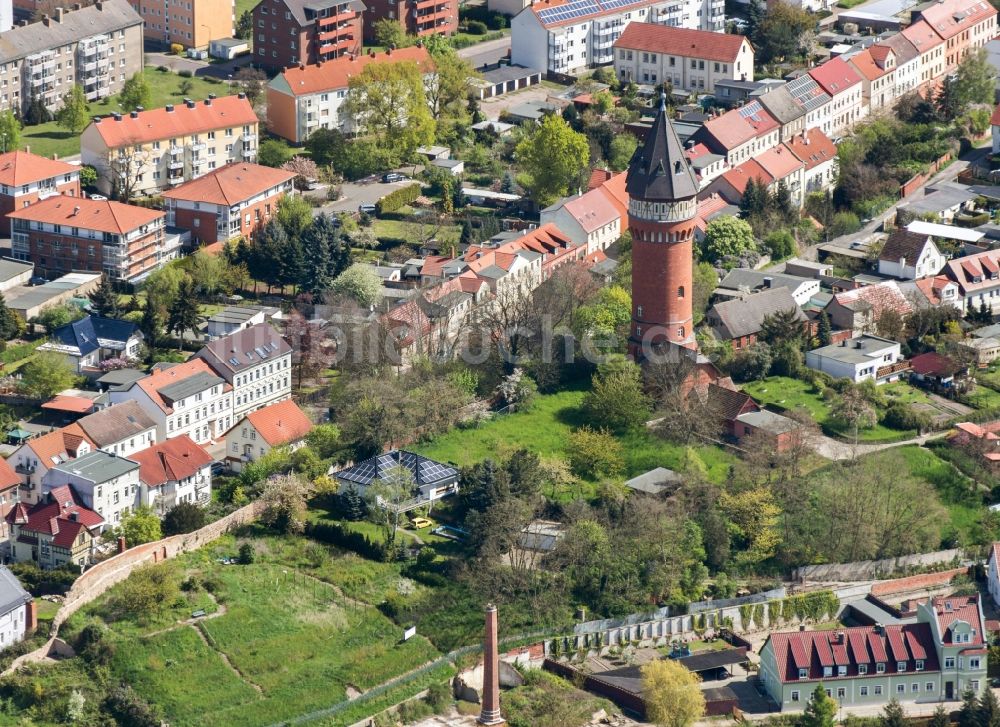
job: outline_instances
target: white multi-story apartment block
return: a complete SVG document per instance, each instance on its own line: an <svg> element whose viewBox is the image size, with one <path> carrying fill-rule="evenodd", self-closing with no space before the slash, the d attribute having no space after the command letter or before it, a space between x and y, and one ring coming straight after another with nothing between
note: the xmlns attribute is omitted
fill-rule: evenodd
<svg viewBox="0 0 1000 727"><path fill-rule="evenodd" d="M210 342L196 354L196 358L211 367L232 388L233 406L233 426L244 414L291 397L291 366L292 350L288 343L267 323L261 323Z"/></svg>
<svg viewBox="0 0 1000 727"><path fill-rule="evenodd" d="M107 523L113 526L119 524L123 516L142 503L139 478L139 464L132 460L102 451L95 451L68 462L51 468L42 480L42 495L56 488L69 484L86 506L101 515Z"/></svg>
<svg viewBox="0 0 1000 727"><path fill-rule="evenodd" d="M67 11L57 8L53 17L45 16L41 21L3 31L4 44L0 44L0 108L25 112L33 97L39 99L52 111L62 104L62 98L74 84L83 86L87 99L92 101L110 96L120 91L125 80L143 69L142 20L125 0L99 0L92 5L82 8L78 5Z"/></svg>
<svg viewBox="0 0 1000 727"><path fill-rule="evenodd" d="M232 388L202 360L193 359L184 363L156 369L147 376L122 389L110 390L108 394L112 404L128 401L136 401L156 424L158 441L185 435L200 444L220 438L234 423Z"/></svg>
<svg viewBox="0 0 1000 727"><path fill-rule="evenodd" d="M615 53L614 64L616 74L620 80L653 85L670 81L674 88L714 94L716 80L753 81L754 50L745 36L673 27L660 24L635 22L630 24L614 44Z"/></svg>
<svg viewBox="0 0 1000 727"><path fill-rule="evenodd" d="M80 137L82 162L95 167L99 175L97 186L105 195L129 190L133 196L148 195L171 188L233 162L254 162L257 154L258 119L245 94L216 98L212 95L200 103L188 98L180 105L147 110L140 109L97 119L84 130Z"/></svg>
<svg viewBox="0 0 1000 727"><path fill-rule="evenodd" d="M541 0L520 11L511 22L511 57L513 63L556 73L573 74L590 67L610 63L615 59L614 44L631 22L658 23L675 27L724 32L724 3L719 0L613 0Z"/></svg>

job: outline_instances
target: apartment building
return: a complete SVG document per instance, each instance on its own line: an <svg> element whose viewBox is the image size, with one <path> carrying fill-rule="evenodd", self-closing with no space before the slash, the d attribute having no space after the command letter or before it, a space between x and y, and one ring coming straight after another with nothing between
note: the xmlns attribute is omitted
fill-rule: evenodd
<svg viewBox="0 0 1000 727"><path fill-rule="evenodd" d="M724 3L720 0L634 0L540 0L520 11L511 22L511 57L514 64L562 74L574 74L587 68L615 61L614 44L631 22L657 23L675 27L722 32L724 28Z"/></svg>
<svg viewBox="0 0 1000 727"><path fill-rule="evenodd" d="M831 99L830 104L831 123L829 129L824 129L825 133L836 136L846 131L867 116L868 108L862 103L863 95L862 78L853 67L838 56L810 70L809 74Z"/></svg>
<svg viewBox="0 0 1000 727"><path fill-rule="evenodd" d="M717 80L753 81L754 51L748 40L740 35L673 27L652 23L632 22L613 44L615 51L614 66L616 74L620 80L653 85L670 81L674 89L713 94Z"/></svg>
<svg viewBox="0 0 1000 727"><path fill-rule="evenodd" d="M145 39L155 45L165 48L177 43L186 49L190 48L205 49L212 40L234 36L235 14L233 0L136 0L131 6L143 18Z"/></svg>
<svg viewBox="0 0 1000 727"><path fill-rule="evenodd" d="M46 16L39 22L13 28L3 33L3 41L0 45L0 110L9 109L24 113L33 98L39 98L51 111L61 107L62 98L75 83L82 86L89 101L105 98L120 91L125 80L143 68L142 19L125 0L99 0L89 7L74 6L69 10L57 9L52 17Z"/></svg>
<svg viewBox="0 0 1000 727"><path fill-rule="evenodd" d="M53 490L69 485L86 507L96 512L111 526L117 526L124 516L142 504L139 481L139 463L127 458L103 451L95 451L68 462L51 468L42 480L42 498Z"/></svg>
<svg viewBox="0 0 1000 727"><path fill-rule="evenodd" d="M104 194L140 196L159 193L233 162L255 162L258 142L258 118L244 93L216 98L213 94L201 102L188 99L182 104L147 110L139 109L94 120L80 135L82 163L94 166L99 175L97 186Z"/></svg>
<svg viewBox="0 0 1000 727"><path fill-rule="evenodd" d="M727 165L734 167L777 145L781 135L781 128L777 120L769 114L758 100L754 100L741 107L733 109L718 117L708 120L696 134L697 140L703 142L713 152L724 156Z"/></svg>
<svg viewBox="0 0 1000 727"><path fill-rule="evenodd" d="M143 503L149 506L161 517L177 504L184 502L206 505L211 499L211 466L214 460L208 452L185 435L181 435L133 454L130 458L140 465L139 480Z"/></svg>
<svg viewBox="0 0 1000 727"><path fill-rule="evenodd" d="M804 128L818 128L829 134L831 129L832 111L831 96L808 74L804 74L798 78L791 81L785 86L794 99L806 112Z"/></svg>
<svg viewBox="0 0 1000 727"><path fill-rule="evenodd" d="M767 693L782 711L803 710L818 684L848 713L852 707L878 707L893 699L903 703L931 703L960 699L967 689L978 695L989 688L987 677L987 635L979 595L936 597L918 604L916 623L851 627L835 631L804 631L771 634L761 651L760 679Z"/></svg>
<svg viewBox="0 0 1000 727"><path fill-rule="evenodd" d="M267 323L261 323L210 342L196 354L196 358L211 367L232 388L233 404L232 425L247 413L291 397L291 362L292 350L288 343Z"/></svg>
<svg viewBox="0 0 1000 727"><path fill-rule="evenodd" d="M894 88L893 95L897 99L916 88L920 81L920 68L921 62L918 50L902 33L897 33L872 46L869 50L876 62L887 58L890 53L894 56ZM886 63L887 59L880 62Z"/></svg>
<svg viewBox="0 0 1000 727"><path fill-rule="evenodd" d="M374 35L375 23L386 19L398 22L405 33L418 37L437 34L452 34L458 30L458 8L459 4L457 0L405 0L401 3L394 0L365 0L364 22L365 42L373 44L377 41Z"/></svg>
<svg viewBox="0 0 1000 727"><path fill-rule="evenodd" d="M159 211L112 201L55 196L11 213L13 259L34 262L38 273L54 278L72 271L87 271L106 274L114 280L135 283L139 282L168 261L178 256L180 243L176 235L167 239L164 233L166 215Z"/></svg>
<svg viewBox="0 0 1000 727"><path fill-rule="evenodd" d="M987 0L939 0L939 2L928 4L913 13L915 22L919 19L927 23L943 41L943 49L945 70L950 72L956 68L970 51L984 46L997 35L997 10Z"/></svg>
<svg viewBox="0 0 1000 727"><path fill-rule="evenodd" d="M233 163L212 171L205 175L164 193L167 225L190 231L193 243L224 243L241 238L252 240L258 230L273 217L282 196L294 193L293 182L296 174L283 170L247 163Z"/></svg>
<svg viewBox="0 0 1000 727"><path fill-rule="evenodd" d="M363 71L366 65L407 61L415 62L428 74L432 69L432 61L427 49L418 45L379 53L373 51L363 55L349 55L316 65L296 65L280 73L267 85L268 123L269 131L296 144L304 143L312 132L319 128L334 129L351 134L357 128L353 116L340 114L340 108L347 96L349 80Z"/></svg>
<svg viewBox="0 0 1000 727"><path fill-rule="evenodd" d="M864 105L868 106L871 114L885 108L891 108L895 102L896 81L895 77L896 65L896 54L889 48L882 47L877 49L873 47L850 57L848 61L862 78L862 96Z"/></svg>
<svg viewBox="0 0 1000 727"><path fill-rule="evenodd" d="M303 64L314 64L332 60L345 55L360 53L362 45L362 14L366 5L360 0L262 0L253 8L254 46L254 62L273 71Z"/></svg>
<svg viewBox="0 0 1000 727"><path fill-rule="evenodd" d="M79 167L63 162L33 154L28 151L11 151L0 155L0 236L8 237L11 233L11 225L7 215L13 211L54 195L80 196Z"/></svg>
<svg viewBox="0 0 1000 727"><path fill-rule="evenodd" d="M919 66L917 82L917 86L921 87L932 84L945 72L945 46L943 40L926 21L921 20L914 23L900 33L916 48L919 55Z"/></svg>

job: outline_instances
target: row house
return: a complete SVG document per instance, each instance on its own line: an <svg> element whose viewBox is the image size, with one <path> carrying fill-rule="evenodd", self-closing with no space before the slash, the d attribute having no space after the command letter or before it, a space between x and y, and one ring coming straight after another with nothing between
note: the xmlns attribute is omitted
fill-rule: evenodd
<svg viewBox="0 0 1000 727"><path fill-rule="evenodd" d="M9 461L4 459L0 463L0 519L0 538L6 539L9 533L5 517L19 500L19 492L21 484L21 477Z"/></svg>
<svg viewBox="0 0 1000 727"><path fill-rule="evenodd" d="M51 489L43 500L33 505L20 501L5 517L9 532L9 556L12 562L26 562L33 563L44 569L72 566L83 567L94 562L99 537L106 524L105 519L85 504L80 496L69 485Z"/></svg>
<svg viewBox="0 0 1000 727"><path fill-rule="evenodd" d="M806 185L806 166L803 160L796 155L788 145L782 144L765 151L725 172L705 188L704 195L719 194L731 204L738 205L750 180L765 186L772 193L776 192L782 184L788 189L793 203L800 207L804 204Z"/></svg>
<svg viewBox="0 0 1000 727"><path fill-rule="evenodd" d="M882 109L891 109L896 100L895 53L889 48L873 46L849 58L849 63L860 76L862 80L862 104L869 109L869 113L876 113Z"/></svg>
<svg viewBox="0 0 1000 727"><path fill-rule="evenodd" d="M942 273L957 284L961 298L961 308L963 312L976 311L983 305L993 311L1000 309L1000 250L991 250L947 261Z"/></svg>
<svg viewBox="0 0 1000 727"><path fill-rule="evenodd" d="M893 88L892 96L897 99L914 90L920 85L921 65L920 53L912 42L903 33L897 33L872 46L869 50L873 58L880 67L888 67L890 53L894 59Z"/></svg>
<svg viewBox="0 0 1000 727"><path fill-rule="evenodd" d="M212 40L233 37L235 28L234 4L229 0L186 0L182 2L167 0L134 0L132 7L144 19L144 37L155 47L168 48L172 45L180 45L186 48L207 49Z"/></svg>
<svg viewBox="0 0 1000 727"><path fill-rule="evenodd" d="M295 144L303 144L315 130L320 128L338 130L346 134L354 132L357 126L353 116L340 114L340 108L347 96L350 79L359 75L367 65L407 61L414 62L427 74L432 72L433 64L428 50L420 45L399 49L389 49L381 54L373 51L363 55L352 54L312 65L296 65L281 72L267 85L267 122L269 131Z"/></svg>
<svg viewBox="0 0 1000 727"><path fill-rule="evenodd" d="M919 74L917 84L918 88L931 85L938 80L945 70L945 47L942 39L927 22L918 20L900 33L916 48L919 55Z"/></svg>
<svg viewBox="0 0 1000 727"><path fill-rule="evenodd" d="M832 118L832 97L808 74L804 74L798 78L788 82L786 87L796 101L806 112L804 127L809 129L816 128L821 129L824 133L829 134L831 130Z"/></svg>
<svg viewBox="0 0 1000 727"><path fill-rule="evenodd" d="M178 504L185 503L207 505L211 498L211 467L215 458L185 434L151 446L131 455L130 459L139 464L140 501L161 516Z"/></svg>
<svg viewBox="0 0 1000 727"><path fill-rule="evenodd" d="M541 226L549 225L567 236L573 243L584 247L588 255L599 250L604 250L619 239L623 231L623 220L626 227L627 221L623 209L615 203L613 198L603 185L582 194L565 198L542 210L540 214ZM624 188L625 173L621 173L614 178L617 184Z"/></svg>
<svg viewBox="0 0 1000 727"><path fill-rule="evenodd" d="M312 422L293 400L287 399L249 413L226 434L226 459L234 471L240 471L245 464L266 456L273 448L284 447L294 451L305 444L305 439L312 427Z"/></svg>
<svg viewBox="0 0 1000 727"><path fill-rule="evenodd" d="M143 70L143 20L125 0L98 0L86 8L77 3L68 10L56 8L53 16L44 15L41 21L3 31L3 42L0 46L0 109L23 114L34 99L38 99L51 111L57 110L73 85L81 85L88 101L104 99L119 92L127 78Z"/></svg>
<svg viewBox="0 0 1000 727"><path fill-rule="evenodd" d="M221 167L164 193L167 225L190 231L192 242L198 244L226 243L241 238L252 241L258 232L276 213L281 198L294 192L293 181L296 175L286 170L239 162Z"/></svg>
<svg viewBox="0 0 1000 727"><path fill-rule="evenodd" d="M154 444L156 440L156 424L135 401L126 401L114 406L107 407L84 417L62 429L63 437L74 436L86 441L92 449L123 457L127 457Z"/></svg>
<svg viewBox="0 0 1000 727"><path fill-rule="evenodd" d="M954 71L970 51L983 47L997 35L997 10L986 0L942 0L929 4L914 12L914 23L919 19L928 24L943 41L944 70L948 72Z"/></svg>
<svg viewBox="0 0 1000 727"><path fill-rule="evenodd" d="M74 271L86 271L105 274L115 281L137 283L179 255L180 241L178 237L165 235L165 214L159 211L112 201L59 195L50 197L8 214L12 227L12 258L33 263L40 274L53 278Z"/></svg>
<svg viewBox="0 0 1000 727"><path fill-rule="evenodd" d="M182 104L147 110L139 109L94 120L80 135L82 164L93 165L98 172L98 188L105 194L130 192L134 196L152 195L199 177L231 162L255 162L257 153L258 118L244 93L216 98L212 94L201 103L187 98Z"/></svg>
<svg viewBox="0 0 1000 727"><path fill-rule="evenodd" d="M227 387L232 390L232 417L218 433L224 432L247 413L291 397L291 347L268 323L260 323L212 341L195 354L196 360L200 360L225 381Z"/></svg>
<svg viewBox="0 0 1000 727"><path fill-rule="evenodd" d="M220 438L236 420L234 416L232 387L203 361L196 358L183 363L154 369L149 375L132 383L109 390L108 395L112 405L134 400L156 424L157 441L185 435L200 444Z"/></svg>
<svg viewBox="0 0 1000 727"><path fill-rule="evenodd" d="M712 152L704 143L694 143L685 147L684 154L699 183L699 189L703 189L722 174L729 168L724 155Z"/></svg>
<svg viewBox="0 0 1000 727"><path fill-rule="evenodd" d="M11 225L8 215L15 210L28 206L42 199L57 195L80 197L79 167L64 162L33 154L28 151L12 151L0 155L0 236L9 237L11 233Z"/></svg>
<svg viewBox="0 0 1000 727"><path fill-rule="evenodd" d="M814 128L800 133L786 141L785 145L804 163L803 178L803 186L804 194L830 189L836 184L838 173L838 161L837 148L830 138L819 129Z"/></svg>
<svg viewBox="0 0 1000 727"><path fill-rule="evenodd" d="M511 59L513 64L560 74L575 74L590 67L612 63L615 59L614 43L632 22L656 23L676 27L721 32L724 28L724 2L717 0L604 0L538 0L517 13L511 22Z"/></svg>
<svg viewBox="0 0 1000 727"><path fill-rule="evenodd" d="M762 686L781 711L802 711L813 693L818 685L843 708L865 707L876 710L892 700L904 703L935 703L960 699L967 690L979 697L989 686L987 675L987 637L981 601L979 594L971 596L939 596L918 603L915 623L850 627L833 631L804 631L772 633L761 650L760 675Z"/></svg>
<svg viewBox="0 0 1000 727"><path fill-rule="evenodd" d="M302 64L314 64L332 60L350 54L361 52L364 3L359 0L262 0L253 9L254 63L272 71Z"/></svg>
<svg viewBox="0 0 1000 727"><path fill-rule="evenodd" d="M868 108L863 102L863 92L862 77L842 58L836 57L811 70L809 75L831 99L830 104L830 127L822 130L832 136L840 135L867 116Z"/></svg>
<svg viewBox="0 0 1000 727"><path fill-rule="evenodd" d="M777 145L780 138L780 128L778 123L763 107L759 101L755 100L741 107L734 109L706 122L696 134L696 140L705 143L708 148L717 153L725 156L727 165L734 167Z"/></svg>
<svg viewBox="0 0 1000 727"><path fill-rule="evenodd" d="M410 36L421 37L432 35L449 35L457 32L459 16L458 12L459 2L455 0L406 0L398 3L394 0L364 0L363 26L366 44L377 44L378 39L375 35L376 23L386 20L398 23L404 33Z"/></svg>
<svg viewBox="0 0 1000 727"><path fill-rule="evenodd" d="M757 101L780 125L779 141L784 142L805 130L807 111L798 101L786 85L782 85L760 96Z"/></svg>
<svg viewBox="0 0 1000 727"><path fill-rule="evenodd" d="M614 44L615 53L614 64L616 75L621 81L653 85L670 82L674 88L700 93L714 94L716 80L753 81L754 49L744 36L703 30L672 27L656 23L635 22L629 24Z"/></svg>

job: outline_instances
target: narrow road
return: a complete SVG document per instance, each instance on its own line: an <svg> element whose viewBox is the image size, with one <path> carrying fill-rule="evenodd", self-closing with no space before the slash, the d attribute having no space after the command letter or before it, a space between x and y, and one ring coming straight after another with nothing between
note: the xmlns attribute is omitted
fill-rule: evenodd
<svg viewBox="0 0 1000 727"><path fill-rule="evenodd" d="M457 55L469 61L477 69L486 64L495 64L511 50L511 37L509 33L505 37L497 40L483 42L457 51Z"/></svg>
<svg viewBox="0 0 1000 727"><path fill-rule="evenodd" d="M896 442L875 444L866 444L860 443L856 446L824 435L817 435L813 444L814 450L822 456L832 460L847 460L884 450L914 444L923 445L932 440L944 437L947 432L941 431L936 431L908 439Z"/></svg>

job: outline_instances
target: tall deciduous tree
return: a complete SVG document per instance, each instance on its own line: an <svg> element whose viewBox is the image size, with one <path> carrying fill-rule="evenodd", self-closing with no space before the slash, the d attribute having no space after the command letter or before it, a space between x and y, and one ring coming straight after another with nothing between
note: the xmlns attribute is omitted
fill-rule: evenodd
<svg viewBox="0 0 1000 727"><path fill-rule="evenodd" d="M25 329L25 324L23 320L7 306L4 297L0 293L0 340L8 341L22 335Z"/></svg>
<svg viewBox="0 0 1000 727"><path fill-rule="evenodd" d="M138 107L149 108L151 103L151 90L148 82L143 72L139 71L126 80L118 97L119 106L123 111L130 112Z"/></svg>
<svg viewBox="0 0 1000 727"><path fill-rule="evenodd" d="M520 181L537 205L544 207L573 190L581 181L581 175L588 169L589 155L589 146L585 136L573 130L561 116L551 114L545 116L531 135L519 143L516 149L516 157L523 176Z"/></svg>
<svg viewBox="0 0 1000 727"><path fill-rule="evenodd" d="M125 514L118 529L119 535L124 537L128 548L158 540L162 537L161 520L148 506L143 505Z"/></svg>
<svg viewBox="0 0 1000 727"><path fill-rule="evenodd" d="M72 387L77 378L71 365L65 357L55 352L46 351L38 353L21 369L22 377L20 384L20 388L26 395L42 399L46 399L63 390Z"/></svg>
<svg viewBox="0 0 1000 727"><path fill-rule="evenodd" d="M709 261L716 262L728 257L734 257L750 250L754 250L756 246L752 228L749 223L744 220L731 216L722 216L710 221L706 227L703 248L704 257Z"/></svg>
<svg viewBox="0 0 1000 727"><path fill-rule="evenodd" d="M19 149L21 146L21 138L22 124L10 109L0 111L0 153L3 153Z"/></svg>
<svg viewBox="0 0 1000 727"><path fill-rule="evenodd" d="M416 147L430 143L434 140L435 122L427 103L422 68L412 61L370 64L349 80L347 97L343 105L344 113L354 116L363 133L372 136L380 147L394 151L400 161L408 158Z"/></svg>
<svg viewBox="0 0 1000 727"><path fill-rule="evenodd" d="M622 365L610 368L605 365L593 376L591 390L583 400L583 409L590 421L613 430L621 431L640 426L646 421L650 412L650 401L642 390L641 371L635 363L626 360Z"/></svg>
<svg viewBox="0 0 1000 727"><path fill-rule="evenodd" d="M63 97L63 106L56 114L57 123L68 130L73 134L79 133L87 124L89 120L88 111L88 105L83 87L75 83Z"/></svg>
<svg viewBox="0 0 1000 727"><path fill-rule="evenodd" d="M286 234L291 237L298 237L312 223L312 209L308 202L300 195L285 195L278 203L276 218L283 228Z"/></svg>
<svg viewBox="0 0 1000 727"><path fill-rule="evenodd" d="M955 74L955 89L958 102L962 112L966 111L969 106L975 104L993 104L995 91L996 71L989 62L985 48L977 48L969 51L958 67Z"/></svg>
<svg viewBox="0 0 1000 727"><path fill-rule="evenodd" d="M699 686L698 676L675 660L661 659L649 662L642 667L643 698L646 704L647 717L660 727L688 727L704 715L705 707L705 698Z"/></svg>
<svg viewBox="0 0 1000 727"><path fill-rule="evenodd" d="M319 175L318 167L316 162L306 157L297 155L293 157L280 167L284 170L297 175L293 181L296 188L300 190L304 190L308 188L309 184L316 181Z"/></svg>
<svg viewBox="0 0 1000 727"><path fill-rule="evenodd" d="M382 282L370 266L355 263L345 270L332 282L330 289L336 294L351 298L364 308L369 308L378 304L382 297Z"/></svg>
<svg viewBox="0 0 1000 727"><path fill-rule="evenodd" d="M429 74L427 86L427 100L436 123L436 136L438 141L445 143L453 142L455 138L466 130L470 122L468 103L472 86L470 81L478 75L470 63L459 56L443 36L430 36L436 38L442 38L442 42L432 43L429 47L435 69Z"/></svg>
<svg viewBox="0 0 1000 727"><path fill-rule="evenodd" d="M258 102L262 100L268 77L262 70L248 66L244 66L234 75L233 79L236 83L239 90L244 93L252 106L256 106Z"/></svg>

